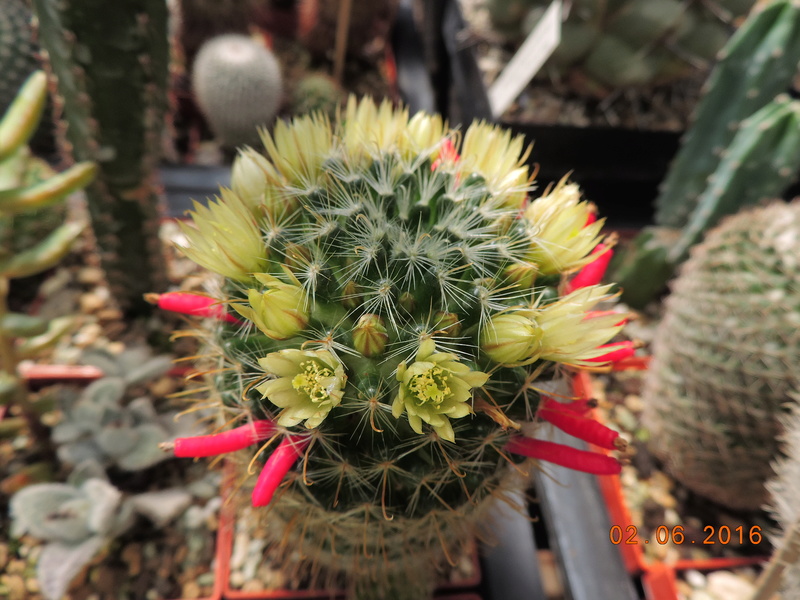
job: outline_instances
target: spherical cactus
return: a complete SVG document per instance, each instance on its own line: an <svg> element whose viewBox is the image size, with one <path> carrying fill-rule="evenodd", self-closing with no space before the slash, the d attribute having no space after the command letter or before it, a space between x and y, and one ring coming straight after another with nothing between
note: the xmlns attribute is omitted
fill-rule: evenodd
<svg viewBox="0 0 800 600"><path fill-rule="evenodd" d="M483 122L469 126L457 151L457 133L444 127L441 119L351 98L333 127L322 113L278 123L272 135L263 135L267 156L247 148L233 166L232 188L207 207L196 206L192 225L184 225L188 257L224 277L220 292L205 300L194 298L191 311L212 315L213 305L231 310L205 337L218 357L216 387L224 405L224 419L246 423L225 433L177 441L174 452L181 456L209 456L266 440L268 449L251 459L264 467L252 487L252 501L270 521L264 531L271 560L280 567L333 589L342 584L357 598L421 599L429 596L436 571L467 544L488 501L511 485L523 456L544 458L592 472L619 472L616 459L525 437L520 430L533 424L539 403L537 378L554 379L563 365L599 367L627 345L606 343L620 330L620 315L589 311L612 296L608 285L588 285L563 293L569 274L594 265L602 225L574 184L562 182L531 202L526 197L532 186L521 139ZM598 424L576 415L584 432Z"/></svg>
<svg viewBox="0 0 800 600"><path fill-rule="evenodd" d="M735 509L758 509L765 501L764 484L770 473L770 464L779 450L780 417L798 384L797 360L800 355L800 200L788 204L780 202L733 216L709 233L684 266L666 302L666 313L654 340L653 361L644 387L645 423L651 432L653 448L664 460L673 476L693 491Z"/></svg>
<svg viewBox="0 0 800 600"><path fill-rule="evenodd" d="M245 35L227 34L214 38L203 45L197 55L192 69L192 84L197 103L213 131L223 145L233 147L258 143L258 126L268 125L274 117L280 105L282 94L282 83L279 64L273 54L261 44Z"/></svg>
<svg viewBox="0 0 800 600"><path fill-rule="evenodd" d="M301 115L313 112L321 112L329 115L333 115L346 96L341 86L330 76L321 72L311 72L304 76L296 85L292 93L291 108L292 115Z"/></svg>

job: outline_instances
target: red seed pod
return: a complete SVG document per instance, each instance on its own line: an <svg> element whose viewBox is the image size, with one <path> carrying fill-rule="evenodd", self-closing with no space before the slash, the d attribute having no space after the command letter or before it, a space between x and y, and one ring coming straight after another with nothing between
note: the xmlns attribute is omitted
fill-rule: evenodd
<svg viewBox="0 0 800 600"><path fill-rule="evenodd" d="M541 407L549 410L566 412L581 415L585 414L597 406L597 400L593 398L581 398L573 401L565 402L561 402L543 395Z"/></svg>
<svg viewBox="0 0 800 600"><path fill-rule="evenodd" d="M613 249L600 242L591 253L598 256L593 261L585 265L566 285L566 292L567 294L581 288L601 283L613 255Z"/></svg>
<svg viewBox="0 0 800 600"><path fill-rule="evenodd" d="M622 326L627 324L629 320L629 315L624 314L611 310L597 310L593 311L588 311L585 313L584 320L600 317L608 316L619 315L620 321L614 325L618 326Z"/></svg>
<svg viewBox="0 0 800 600"><path fill-rule="evenodd" d="M290 435L283 439L267 460L258 478L252 493L252 506L257 507L267 506L273 498L275 492L289 471L299 458L310 441L309 437Z"/></svg>
<svg viewBox="0 0 800 600"><path fill-rule="evenodd" d="M510 440L505 447L507 451L527 457L554 463L569 469L600 475L612 475L621 473L621 464L613 457L598 453L581 450L565 445L547 441L523 437L519 436Z"/></svg>
<svg viewBox="0 0 800 600"><path fill-rule="evenodd" d="M566 433L600 447L612 450L622 449L625 445L624 440L619 440L619 433L597 421L584 416L559 410L554 410L542 407L538 412L540 417Z"/></svg>
<svg viewBox="0 0 800 600"><path fill-rule="evenodd" d="M193 458L215 456L232 452L243 449L274 434L276 430L275 424L270 420L265 419L255 421L221 433L215 434L175 439L173 452L176 457L189 457Z"/></svg>
<svg viewBox="0 0 800 600"><path fill-rule="evenodd" d="M243 322L226 312L218 300L202 295L184 292L171 292L162 294L146 294L147 301L158 305L162 310L203 317L220 319L233 324L239 324Z"/></svg>

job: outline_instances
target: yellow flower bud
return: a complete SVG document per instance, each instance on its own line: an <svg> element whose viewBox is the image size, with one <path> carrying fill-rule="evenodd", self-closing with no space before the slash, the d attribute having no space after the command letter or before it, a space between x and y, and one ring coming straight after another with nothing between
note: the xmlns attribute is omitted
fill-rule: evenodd
<svg viewBox="0 0 800 600"><path fill-rule="evenodd" d="M538 272L538 266L534 263L526 263L523 262L510 265L504 269L504 277L524 289L528 289L532 287L536 279Z"/></svg>
<svg viewBox="0 0 800 600"><path fill-rule="evenodd" d="M190 214L195 227L180 222L181 229L189 244L181 249L190 259L214 272L236 280L249 280L251 273L261 270L269 253L262 239L260 230L253 215L241 199L232 190L222 189L220 198L209 203L207 207L195 202L194 209Z"/></svg>
<svg viewBox="0 0 800 600"><path fill-rule="evenodd" d="M481 348L493 361L503 364L512 364L537 358L540 352L542 332L535 321L519 312L513 313L509 312L493 316L483 329L480 342Z"/></svg>
<svg viewBox="0 0 800 600"><path fill-rule="evenodd" d="M243 148L233 162L231 176L231 186L233 190L253 213L264 201L264 195L268 184L267 169L275 170L266 158L251 148Z"/></svg>
<svg viewBox="0 0 800 600"><path fill-rule="evenodd" d="M304 329L308 324L308 301L300 285L284 283L270 274L260 273L253 276L266 287L266 291L260 291L253 289L247 290L248 304L234 303L233 308L241 315L255 324L264 334L273 339L279 340L288 339Z"/></svg>
<svg viewBox="0 0 800 600"><path fill-rule="evenodd" d="M447 337L457 337L461 332L462 328L462 324L457 314L450 312L437 311L434 316L435 328L437 332Z"/></svg>
<svg viewBox="0 0 800 600"><path fill-rule="evenodd" d="M587 225L589 218L593 211L593 204L580 200L580 190L576 184L567 183L565 177L548 193L530 203L523 212L531 234L535 240L525 258L537 264L541 274L548 275L573 271L592 261L591 252L601 240L600 231L605 220L599 220Z"/></svg>
<svg viewBox="0 0 800 600"><path fill-rule="evenodd" d="M379 356L384 352L389 337L381 317L373 314L364 314L359 320L353 331L353 344L356 350L366 357L371 358Z"/></svg>

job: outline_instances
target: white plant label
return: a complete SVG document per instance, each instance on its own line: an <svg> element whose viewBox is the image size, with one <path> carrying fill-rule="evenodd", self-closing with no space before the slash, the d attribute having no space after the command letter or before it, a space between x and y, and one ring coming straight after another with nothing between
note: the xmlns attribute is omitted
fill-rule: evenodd
<svg viewBox="0 0 800 600"><path fill-rule="evenodd" d="M554 0L542 16L537 24L512 58L488 90L488 98L493 117L498 118L518 96L560 43L562 11L562 0Z"/></svg>

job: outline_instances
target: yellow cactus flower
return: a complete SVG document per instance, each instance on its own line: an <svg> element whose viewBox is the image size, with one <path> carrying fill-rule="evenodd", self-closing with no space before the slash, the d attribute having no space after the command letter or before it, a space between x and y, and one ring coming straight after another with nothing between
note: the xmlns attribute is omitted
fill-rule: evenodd
<svg viewBox="0 0 800 600"><path fill-rule="evenodd" d="M352 164L357 164L362 160L377 153L396 150L400 148L407 135L406 129L409 121L407 109L395 109L389 100L383 100L378 107L371 98L364 98L359 101L351 94L346 105L341 135L343 145L346 153Z"/></svg>
<svg viewBox="0 0 800 600"><path fill-rule="evenodd" d="M427 339L420 346L414 362L408 367L404 361L398 366L396 378L400 382L399 391L392 404L392 413L396 419L404 412L408 415L409 423L414 431L421 434L423 421L431 425L441 438L451 442L455 442L455 435L449 419L467 416L472 411L468 402L472 397L472 388L484 386L489 377L486 373L471 370L467 365L460 363L457 356L451 353L436 352L433 340Z"/></svg>
<svg viewBox="0 0 800 600"><path fill-rule="evenodd" d="M276 420L279 426L290 427L305 421L305 428L312 429L316 427L327 417L329 412L341 402L347 378L342 363L327 350L306 351L294 349L287 349L279 352L270 353L266 357L259 359L259 363L266 373L277 377L256 386L256 390L278 407L283 409Z"/></svg>
<svg viewBox="0 0 800 600"><path fill-rule="evenodd" d="M333 143L333 133L329 119L320 112L295 118L290 125L283 121L277 121L271 136L266 130L261 130L261 139L270 159L282 176L292 183L302 182L314 185L323 174L322 164L329 157Z"/></svg>
<svg viewBox="0 0 800 600"><path fill-rule="evenodd" d="M482 121L471 124L465 133L461 149L461 159L457 162L458 171L464 178L476 172L484 177L490 190L502 199L501 205L513 208L521 207L530 189L529 171L525 163L531 148L524 149L524 135L518 135L512 138L511 132L500 127Z"/></svg>
<svg viewBox="0 0 800 600"><path fill-rule="evenodd" d="M540 355L542 359L584 366L597 366L591 359L606 354L609 349L600 347L612 339L623 327L619 314L614 313L587 318L587 314L600 302L613 298L614 294L609 293L612 285L583 287L546 306L532 310L532 315L541 330L541 351Z"/></svg>
<svg viewBox="0 0 800 600"><path fill-rule="evenodd" d="M260 230L253 215L243 201L232 190L222 189L220 198L210 202L207 207L194 201L194 210L189 212L195 227L180 222L180 226L189 244L181 248L188 258L211 271L236 280L243 281L249 280L251 274L262 269L264 260L268 257L268 251L262 239Z"/></svg>
<svg viewBox="0 0 800 600"><path fill-rule="evenodd" d="M268 185L280 180L280 177L275 168L269 160L252 148L246 147L241 149L234 161L232 168L231 182L233 190L240 199L255 213L259 207L265 203L265 195Z"/></svg>
<svg viewBox="0 0 800 600"><path fill-rule="evenodd" d="M409 121L405 129L407 144L408 147L403 149L413 153L420 153L439 146L444 138L445 127L441 117L438 115L430 115L423 112L417 112Z"/></svg>
<svg viewBox="0 0 800 600"><path fill-rule="evenodd" d="M541 350L541 344L543 333L534 320L520 312L509 312L493 316L482 331L480 343L482 349L493 361L503 364L513 364L537 358Z"/></svg>
<svg viewBox="0 0 800 600"><path fill-rule="evenodd" d="M269 274L263 273L258 273L253 276L266 287L266 291L251 289L247 290L248 304L240 303L232 304L233 308L241 315L255 324L264 334L273 339L280 340L288 339L304 329L308 324L308 300L300 285L295 279L293 283L286 283Z"/></svg>
<svg viewBox="0 0 800 600"><path fill-rule="evenodd" d="M548 193L532 201L525 209L524 215L535 241L525 258L537 264L540 273L545 275L575 271L592 260L591 252L601 240L600 231L605 220L600 220L587 224L593 211L592 203L580 200L580 189L576 184L567 182L565 177Z"/></svg>

